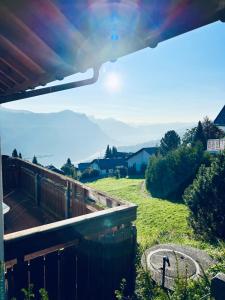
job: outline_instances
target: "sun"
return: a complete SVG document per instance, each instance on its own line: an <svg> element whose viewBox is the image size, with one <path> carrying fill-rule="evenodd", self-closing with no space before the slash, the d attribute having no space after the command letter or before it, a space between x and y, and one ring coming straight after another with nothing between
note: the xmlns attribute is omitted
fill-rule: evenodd
<svg viewBox="0 0 225 300"><path fill-rule="evenodd" d="M118 92L121 88L122 83L120 74L113 72L111 72L106 75L105 84L106 89L111 92Z"/></svg>

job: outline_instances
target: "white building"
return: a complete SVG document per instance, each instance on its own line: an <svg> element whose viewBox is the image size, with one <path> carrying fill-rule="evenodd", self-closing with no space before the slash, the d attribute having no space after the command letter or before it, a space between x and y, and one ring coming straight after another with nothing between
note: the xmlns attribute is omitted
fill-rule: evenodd
<svg viewBox="0 0 225 300"><path fill-rule="evenodd" d="M100 175L104 176L113 174L118 167L127 167L127 161L124 159L96 159L91 162L90 167L91 167L95 170L99 171Z"/></svg>
<svg viewBox="0 0 225 300"><path fill-rule="evenodd" d="M209 139L207 142L207 151L212 152L217 152L224 151L225 149L225 138L221 138L223 139ZM225 131L225 106L224 106L216 118L214 122L214 124L224 131Z"/></svg>
<svg viewBox="0 0 225 300"><path fill-rule="evenodd" d="M148 148L143 148L138 151L132 155L128 158L128 168L135 168L136 172L141 172L143 168L147 166L149 161L150 156L154 155L156 153L157 149L157 147L150 147Z"/></svg>

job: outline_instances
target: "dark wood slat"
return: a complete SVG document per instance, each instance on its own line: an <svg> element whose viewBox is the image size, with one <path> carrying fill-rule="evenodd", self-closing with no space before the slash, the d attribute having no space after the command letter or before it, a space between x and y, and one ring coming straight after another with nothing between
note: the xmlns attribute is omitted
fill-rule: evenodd
<svg viewBox="0 0 225 300"><path fill-rule="evenodd" d="M31 72L32 77L32 72L34 78L41 74L43 74L45 71L29 57L17 47L7 38L0 34L0 44L1 58L6 60L7 63L8 61L7 55L9 54L12 58L14 60L15 60L21 64L27 68L30 72L28 75L28 80Z"/></svg>
<svg viewBox="0 0 225 300"><path fill-rule="evenodd" d="M3 84L5 83L0 83L0 88L3 92L7 91L8 88L7 85Z"/></svg>
<svg viewBox="0 0 225 300"><path fill-rule="evenodd" d="M23 83L26 79L23 75L19 73L14 69L7 63L0 59L0 69L3 74L8 78L12 80L16 83L20 83L19 84Z"/></svg>
<svg viewBox="0 0 225 300"><path fill-rule="evenodd" d="M2 5L0 7L1 20L0 18L0 29L1 35L6 38L10 37L10 40L12 40L14 45L29 57L29 58L43 69L49 72L55 72L59 67L63 67L69 69L69 65L66 65L61 59L51 48L46 45L43 40L38 37L26 24L15 15Z"/></svg>
<svg viewBox="0 0 225 300"><path fill-rule="evenodd" d="M4 76L4 75L0 70L0 80L3 84L7 85L8 88L10 88L14 87L16 83L10 79L6 76Z"/></svg>

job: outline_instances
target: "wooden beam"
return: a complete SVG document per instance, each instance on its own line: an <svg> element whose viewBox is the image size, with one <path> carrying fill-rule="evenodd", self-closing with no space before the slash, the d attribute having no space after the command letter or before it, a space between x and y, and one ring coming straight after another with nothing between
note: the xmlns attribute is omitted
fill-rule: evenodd
<svg viewBox="0 0 225 300"><path fill-rule="evenodd" d="M5 74L0 71L0 82L4 84L9 88L13 88L16 84L15 82L10 79L6 76L3 75Z"/></svg>
<svg viewBox="0 0 225 300"><path fill-rule="evenodd" d="M8 89L6 85L2 83L0 83L0 89L4 92L8 90L6 89Z"/></svg>
<svg viewBox="0 0 225 300"><path fill-rule="evenodd" d="M20 62L21 64L25 65L28 70L30 70L30 74L31 73L35 74L32 76L39 75L45 73L44 69L43 69L28 56L11 42L9 39L0 34L0 45L2 49L1 52L2 53L1 57L4 61L5 57L5 54L10 53L12 57L13 55L15 60Z"/></svg>
<svg viewBox="0 0 225 300"><path fill-rule="evenodd" d="M71 66L66 64L44 41L40 38L20 19L4 6L2 4L0 7L0 16L1 14L0 23L0 29L1 35L6 38L10 38L15 46L17 48L25 54L34 62L38 65L44 70L54 72L59 68L71 69ZM46 36L49 32L45 32ZM57 30L57 28L54 29Z"/></svg>
<svg viewBox="0 0 225 300"><path fill-rule="evenodd" d="M23 257L29 254L47 249L56 245L70 242L71 240L80 239L89 236L99 234L116 226L119 226L123 224L128 224L132 222L136 219L136 212L137 206L130 204L129 206L125 205L114 208L96 212L89 214L41 226L36 227L18 232L12 233L4 236L5 254L5 261L12 260L18 257Z"/></svg>
<svg viewBox="0 0 225 300"><path fill-rule="evenodd" d="M22 84L26 79L23 75L19 73L14 69L7 63L5 63L0 57L0 72L5 76L13 81L18 84Z"/></svg>

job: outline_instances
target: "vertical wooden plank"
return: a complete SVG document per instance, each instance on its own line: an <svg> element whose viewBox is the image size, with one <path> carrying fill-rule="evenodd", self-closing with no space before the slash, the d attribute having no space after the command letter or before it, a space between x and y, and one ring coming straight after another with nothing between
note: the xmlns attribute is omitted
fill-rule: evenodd
<svg viewBox="0 0 225 300"><path fill-rule="evenodd" d="M24 295L21 290L24 288L27 289L28 287L28 266L27 262L24 262L23 258L17 258L17 263L14 268L14 286L15 296L17 300L22 300L24 299Z"/></svg>
<svg viewBox="0 0 225 300"><path fill-rule="evenodd" d="M15 298L14 283L14 274L13 267L8 269L7 268L6 275L6 288L7 286L6 290L7 298L9 300L13 298L14 296Z"/></svg>
<svg viewBox="0 0 225 300"><path fill-rule="evenodd" d="M57 295L58 289L58 254L59 253L56 252L46 255L46 259L45 263L46 267L46 289L48 292L49 296L49 300L57 300L58 298L58 293Z"/></svg>
<svg viewBox="0 0 225 300"><path fill-rule="evenodd" d="M39 290L42 288L44 288L44 263L45 263L43 255L30 261L30 282L34 285L34 289L33 290L35 294L35 299L40 299Z"/></svg>
<svg viewBox="0 0 225 300"><path fill-rule="evenodd" d="M76 247L71 247L64 249L62 256L61 265L61 283L62 293L61 297L63 300L67 300L76 299L76 284L77 280L76 259Z"/></svg>

